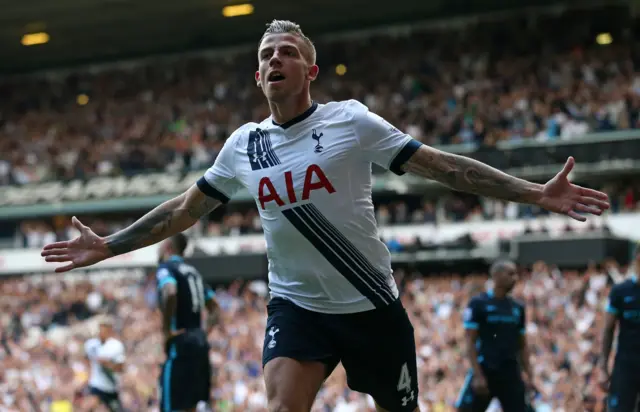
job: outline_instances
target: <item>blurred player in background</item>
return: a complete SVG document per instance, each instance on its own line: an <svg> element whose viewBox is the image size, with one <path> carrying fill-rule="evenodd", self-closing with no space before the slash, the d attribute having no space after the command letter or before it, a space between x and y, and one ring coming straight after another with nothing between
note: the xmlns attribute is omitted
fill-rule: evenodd
<svg viewBox="0 0 640 412"><path fill-rule="evenodd" d="M607 404L607 410L611 412L631 412L639 410L640 402L640 286L638 282L638 272L640 268L640 247L636 247L634 254L634 270L630 277L620 283L614 285L610 291L609 300L606 310L605 324L603 332L603 344L600 362L600 384L603 390L608 391ZM618 325L618 340L613 372L609 375L609 360L615 332Z"/></svg>
<svg viewBox="0 0 640 412"><path fill-rule="evenodd" d="M510 412L525 412L529 409L526 400L527 385L522 378L523 371L528 383L533 382L529 360L529 355L525 332L526 323L524 306L509 296L519 277L515 263L508 261L498 261L491 266L490 275L493 282L493 289L472 298L464 313L464 326L467 332L467 348L469 361L472 367L468 374L456 404L459 412L485 412L494 397L498 399L503 410Z"/></svg>
<svg viewBox="0 0 640 412"><path fill-rule="evenodd" d="M115 337L114 327L111 319L104 319L100 321L99 330L99 336L88 340L85 344L85 352L91 364L91 369L90 374L88 391L93 397L89 405L85 405L90 410L99 410L97 406L101 403L110 411L114 412L123 410L121 405L119 393L119 374L123 371L125 364L125 349L123 343Z"/></svg>
<svg viewBox="0 0 640 412"><path fill-rule="evenodd" d="M110 257L151 245L189 228L216 207L227 202L241 188L247 189L256 201L265 234L269 264L270 303L263 352L264 375L270 411L309 412L320 387L339 361L343 363L350 388L373 396L378 411L407 412L418 410L418 383L414 331L400 298L392 272L389 251L379 238L371 195L371 167L373 162L401 176L407 172L442 183L454 189L514 202L533 204L580 221L587 220L583 213L600 215L609 206L606 194L571 184L568 178L575 161L570 157L562 171L544 185L521 180L473 159L433 149L409 137L356 100L319 104L311 99L310 86L319 74L314 45L295 22L273 20L260 41L255 81L267 98L272 116L259 123L247 123L235 131L226 141L213 166L185 193L164 203L121 232L102 238L74 218L72 223L82 233L77 239L46 245L42 253L48 262L66 262L57 272L91 265ZM168 277L165 271L159 282Z"/></svg>
<svg viewBox="0 0 640 412"><path fill-rule="evenodd" d="M186 264L183 258L188 242L186 236L181 233L173 236L162 243L160 250L160 258L161 262L157 271L157 284L160 295L159 301L162 314L162 327L167 358L163 367L160 383L161 392L160 407L162 412L183 411L195 411L200 402L210 402L211 377L212 372L209 357L209 346L206 333L203 327L203 311L210 311L210 319L216 308L213 291L205 285L199 272L193 266Z"/></svg>

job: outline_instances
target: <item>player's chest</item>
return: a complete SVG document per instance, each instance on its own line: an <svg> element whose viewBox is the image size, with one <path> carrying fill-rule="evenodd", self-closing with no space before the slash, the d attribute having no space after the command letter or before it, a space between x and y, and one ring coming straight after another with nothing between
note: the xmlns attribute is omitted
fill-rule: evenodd
<svg viewBox="0 0 640 412"><path fill-rule="evenodd" d="M621 300L622 316L623 319L634 323L640 323L640 288L635 288L625 293Z"/></svg>
<svg viewBox="0 0 640 412"><path fill-rule="evenodd" d="M516 327L519 325L521 317L520 309L518 307L502 303L487 303L484 308L484 320L487 326L500 328L505 327Z"/></svg>
<svg viewBox="0 0 640 412"><path fill-rule="evenodd" d="M301 202L309 201L314 196L326 197L338 193L341 179L346 181L349 170L347 166L356 154L354 139L339 128L326 126L322 128L307 128L294 134L275 131L264 131L258 130L250 133L247 145L243 179L249 192L255 197L263 210L278 209Z"/></svg>

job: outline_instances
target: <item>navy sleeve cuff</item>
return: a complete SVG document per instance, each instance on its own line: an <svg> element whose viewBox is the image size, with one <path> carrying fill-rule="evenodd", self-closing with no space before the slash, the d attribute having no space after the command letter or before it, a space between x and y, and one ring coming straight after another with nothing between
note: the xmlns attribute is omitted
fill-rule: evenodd
<svg viewBox="0 0 640 412"><path fill-rule="evenodd" d="M204 177L201 177L197 182L197 186L200 190L202 192L206 195L210 197L220 201L225 204L229 202L229 197L224 194L208 183Z"/></svg>
<svg viewBox="0 0 640 412"><path fill-rule="evenodd" d="M407 143L394 158L390 165L389 170L399 176L406 174L401 168L411 157L423 144L418 141L413 139Z"/></svg>

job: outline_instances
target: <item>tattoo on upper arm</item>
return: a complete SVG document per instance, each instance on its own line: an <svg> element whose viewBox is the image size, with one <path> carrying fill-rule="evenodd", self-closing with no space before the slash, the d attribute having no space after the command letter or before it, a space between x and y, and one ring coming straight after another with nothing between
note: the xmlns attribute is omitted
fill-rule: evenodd
<svg viewBox="0 0 640 412"><path fill-rule="evenodd" d="M194 219L198 219L207 214L217 207L222 203L218 200L207 196L203 196L203 199L194 202L189 206L187 210L190 217Z"/></svg>
<svg viewBox="0 0 640 412"><path fill-rule="evenodd" d="M529 202L533 192L537 185L533 183L508 175L488 165L470 158L449 153L425 146L423 146L402 166L403 170L416 175L437 181L453 189L504 200L520 202Z"/></svg>

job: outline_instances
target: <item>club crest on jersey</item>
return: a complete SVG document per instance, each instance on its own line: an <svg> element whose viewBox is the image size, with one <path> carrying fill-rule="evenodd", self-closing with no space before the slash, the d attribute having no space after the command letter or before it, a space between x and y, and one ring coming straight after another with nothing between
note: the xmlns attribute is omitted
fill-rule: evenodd
<svg viewBox="0 0 640 412"><path fill-rule="evenodd" d="M250 132L247 147L247 155L248 155L252 170L261 170L281 164L280 161L272 147L270 135L268 131L258 128L255 130Z"/></svg>
<svg viewBox="0 0 640 412"><path fill-rule="evenodd" d="M320 139L323 135L323 133L317 134L316 129L312 129L312 139L316 141L317 143L314 149L315 154L316 153L320 153L322 152L324 148L323 147L320 143Z"/></svg>

